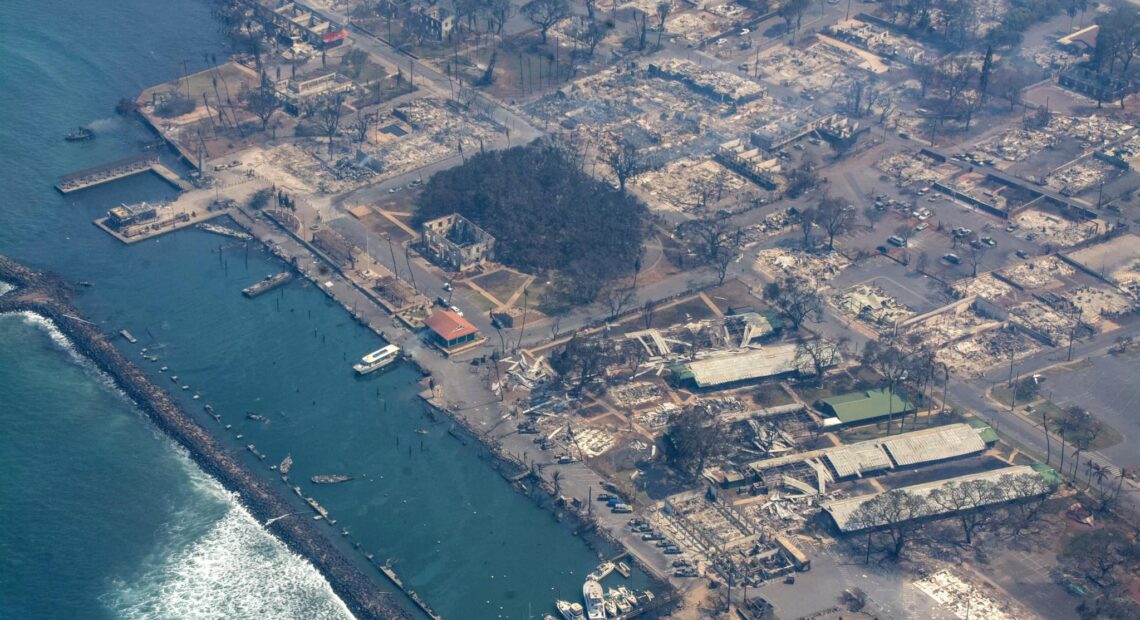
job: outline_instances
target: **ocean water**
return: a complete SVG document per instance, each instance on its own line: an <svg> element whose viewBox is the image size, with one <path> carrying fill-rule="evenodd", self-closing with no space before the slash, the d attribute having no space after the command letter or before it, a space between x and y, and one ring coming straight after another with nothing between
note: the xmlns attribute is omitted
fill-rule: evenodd
<svg viewBox="0 0 1140 620"><path fill-rule="evenodd" d="M175 444L152 428L104 376L79 357L55 328L38 316L9 314L0 316L0 418L4 439L0 446L0 469L6 473L0 497L0 517L5 526L0 538L0 617L11 618L352 618L318 572L304 560L293 555L261 527L218 483L201 472Z"/></svg>
<svg viewBox="0 0 1140 620"><path fill-rule="evenodd" d="M140 343L115 342L266 479L290 491L269 466L291 454L295 462L290 482L328 508L338 523L327 534L378 580L363 554L389 559L404 580L447 618L520 618L551 611L554 598L578 598L583 576L598 563L594 553L531 501L515 493L485 462L478 446L463 444L421 414L418 375L405 366L366 380L355 379L349 365L382 343L313 287L299 281L256 299L244 299L239 290L283 266L257 248L191 229L127 247L92 226L91 220L116 203L167 198L172 190L156 178L140 176L63 198L51 186L63 174L137 153L152 137L136 123L113 115L116 99L202 66L204 53L225 53L205 0L71 2L67 0L9 0L0 4L0 171L0 252L93 286L79 289L74 304L109 336L128 328ZM26 316L0 317L0 469L9 473L0 490L0 618L341 618L346 611L310 564L293 556L114 390ZM91 143L67 144L61 136L79 124L92 125L100 135ZM307 481L316 474L350 474L356 479L333 487ZM231 427L227 429L204 414L202 405L209 402ZM312 512L290 492L297 511L287 518L312 518ZM245 449L251 443L265 459Z"/></svg>

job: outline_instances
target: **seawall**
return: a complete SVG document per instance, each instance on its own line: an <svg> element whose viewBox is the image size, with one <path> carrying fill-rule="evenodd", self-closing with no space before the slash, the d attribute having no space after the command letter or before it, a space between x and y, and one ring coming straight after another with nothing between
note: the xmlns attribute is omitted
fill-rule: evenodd
<svg viewBox="0 0 1140 620"><path fill-rule="evenodd" d="M16 289L0 296L0 313L28 311L50 320L69 338L76 350L113 379L117 386L160 428L184 447L199 466L237 495L242 503L259 522L296 511L284 498L259 479L211 434L191 417L163 390L155 385L132 363L93 325L83 320L69 303L69 286L54 276L32 270L10 258L0 255L0 279L15 285ZM319 522L308 519L277 519L266 527L293 551L310 561L326 578L333 589L357 618L412 618L407 612L394 602L393 595L380 589L376 581L362 572L317 529Z"/></svg>

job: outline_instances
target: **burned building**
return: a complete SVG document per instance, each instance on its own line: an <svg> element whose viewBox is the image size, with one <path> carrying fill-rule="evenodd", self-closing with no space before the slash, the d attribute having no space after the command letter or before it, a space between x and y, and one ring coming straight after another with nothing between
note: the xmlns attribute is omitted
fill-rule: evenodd
<svg viewBox="0 0 1140 620"><path fill-rule="evenodd" d="M108 210L107 225L113 228L123 228L129 226L156 219L157 215L155 206L146 202L128 205L125 204Z"/></svg>
<svg viewBox="0 0 1140 620"><path fill-rule="evenodd" d="M414 5L409 12L409 23L414 28L429 37L437 41L449 40L456 26L456 16L444 8L437 6Z"/></svg>
<svg viewBox="0 0 1140 620"><path fill-rule="evenodd" d="M457 213L423 223L423 245L431 259L448 269L462 272L480 265L493 258L495 239L481 228Z"/></svg>

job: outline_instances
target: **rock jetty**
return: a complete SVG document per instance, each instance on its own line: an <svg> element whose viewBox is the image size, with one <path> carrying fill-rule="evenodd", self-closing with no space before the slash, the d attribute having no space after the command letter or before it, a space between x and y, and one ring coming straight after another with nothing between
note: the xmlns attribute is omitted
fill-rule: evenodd
<svg viewBox="0 0 1140 620"><path fill-rule="evenodd" d="M16 289L0 296L0 312L30 312L48 319L69 338L75 348L112 378L118 387L147 414L156 425L186 448L196 463L238 496L246 508L293 551L306 558L326 577L333 589L357 618L411 618L394 600L392 594L381 589L376 581L362 572L318 530L318 522L308 519L273 519L296 509L239 461L236 455L220 444L217 438L194 420L163 390L155 385L133 364L92 324L82 319L69 303L71 287L56 277L30 269L10 258L0 255L0 279L15 285Z"/></svg>

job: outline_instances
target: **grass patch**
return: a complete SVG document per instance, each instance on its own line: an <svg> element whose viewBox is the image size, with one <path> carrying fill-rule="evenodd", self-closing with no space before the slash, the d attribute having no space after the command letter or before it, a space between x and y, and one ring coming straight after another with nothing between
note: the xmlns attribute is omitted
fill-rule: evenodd
<svg viewBox="0 0 1140 620"><path fill-rule="evenodd" d="M505 304L519 287L525 282L526 278L509 270L501 269L501 270L475 278L474 283L485 290ZM532 297L529 293L527 297Z"/></svg>
<svg viewBox="0 0 1140 620"><path fill-rule="evenodd" d="M483 314L487 314L496 307L492 301L474 289L469 289L470 293L464 296L466 301L477 310L482 312Z"/></svg>

